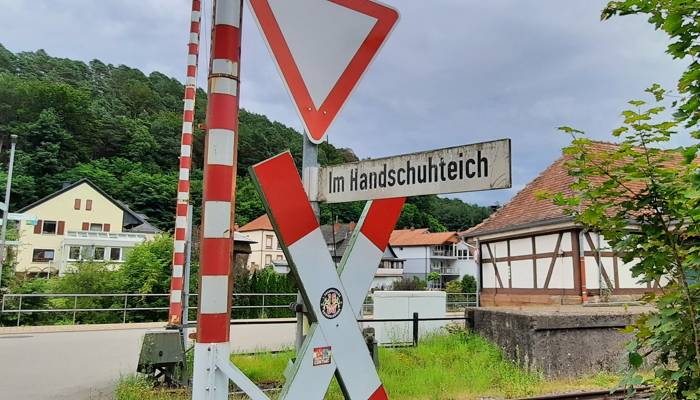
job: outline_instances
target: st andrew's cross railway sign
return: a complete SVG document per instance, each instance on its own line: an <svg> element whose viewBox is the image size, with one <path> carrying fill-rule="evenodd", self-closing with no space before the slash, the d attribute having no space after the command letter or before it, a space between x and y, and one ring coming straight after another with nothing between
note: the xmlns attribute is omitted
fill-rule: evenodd
<svg viewBox="0 0 700 400"><path fill-rule="evenodd" d="M288 90L294 102L311 141L318 144L323 141L327 130L391 32L399 17L397 10L372 0L249 0L253 12Z"/></svg>
<svg viewBox="0 0 700 400"><path fill-rule="evenodd" d="M501 189L511 187L511 146L510 139L494 141L371 160L321 168L318 177L318 201L334 203L374 199Z"/></svg>
<svg viewBox="0 0 700 400"><path fill-rule="evenodd" d="M309 309L310 328L282 391L279 399L323 399L335 372L347 399L387 400L388 397L380 381L356 320L360 313L364 299L371 286L376 269L387 246L391 233L403 207L404 198L379 200L368 203L337 271L329 252L290 153L286 152L252 167L252 173L291 268L297 278L305 303Z"/></svg>

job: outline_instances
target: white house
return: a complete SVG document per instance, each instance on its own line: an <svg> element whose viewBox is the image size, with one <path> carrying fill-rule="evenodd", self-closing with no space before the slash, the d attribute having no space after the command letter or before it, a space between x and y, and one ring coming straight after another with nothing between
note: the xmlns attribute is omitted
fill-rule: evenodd
<svg viewBox="0 0 700 400"><path fill-rule="evenodd" d="M477 266L474 260L474 247L462 240L456 232L446 232L432 233L427 229L405 229L403 230L395 230L391 235L390 244L399 258L404 259L404 277L416 277L426 280L431 272L437 272L441 278L436 286L443 287L450 281L460 279L465 275L477 276Z"/></svg>
<svg viewBox="0 0 700 400"><path fill-rule="evenodd" d="M654 285L639 282L632 275L631 268L633 263L624 263L620 257L611 250L604 237L586 230L552 201L538 198L538 194L543 192L572 194L571 187L575 178L568 175L565 165L569 156L563 156L552 164L534 180L527 185L507 204L479 225L462 233L463 237L478 242L480 256L479 271L482 305L579 304L588 301L599 301L604 298L623 300L635 299L647 292L658 290L658 283ZM613 149L617 145L599 142L594 144L593 151L605 151Z"/></svg>

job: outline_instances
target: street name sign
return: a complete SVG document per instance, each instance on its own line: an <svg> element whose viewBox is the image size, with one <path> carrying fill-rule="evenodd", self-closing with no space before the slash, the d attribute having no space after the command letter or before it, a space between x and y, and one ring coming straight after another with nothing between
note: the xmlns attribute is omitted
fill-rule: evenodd
<svg viewBox="0 0 700 400"><path fill-rule="evenodd" d="M327 203L338 203L365 200L488 190L510 188L512 184L511 175L511 139L500 140L377 159L321 168L318 179L318 200Z"/></svg>
<svg viewBox="0 0 700 400"><path fill-rule="evenodd" d="M329 127L388 37L399 18L399 14L395 9L372 0L249 0L253 12L270 51L291 96L311 141L318 144L322 142Z"/></svg>

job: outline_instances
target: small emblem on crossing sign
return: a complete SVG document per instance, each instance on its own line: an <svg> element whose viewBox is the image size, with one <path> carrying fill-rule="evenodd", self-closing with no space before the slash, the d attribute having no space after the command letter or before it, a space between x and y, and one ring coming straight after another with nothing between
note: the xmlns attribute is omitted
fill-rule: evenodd
<svg viewBox="0 0 700 400"><path fill-rule="evenodd" d="M331 364L332 352L332 346L327 346L325 347L318 347L313 349L313 366L318 366L327 365Z"/></svg>
<svg viewBox="0 0 700 400"><path fill-rule="evenodd" d="M341 312L343 307L343 299L341 294L339 290L334 288L330 288L324 292L321 298L321 303L320 303L322 315L328 319L333 319L337 317Z"/></svg>

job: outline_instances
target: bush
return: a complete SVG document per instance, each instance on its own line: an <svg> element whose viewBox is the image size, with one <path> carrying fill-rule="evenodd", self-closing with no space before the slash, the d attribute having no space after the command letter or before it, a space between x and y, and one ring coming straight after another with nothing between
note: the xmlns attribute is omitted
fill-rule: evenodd
<svg viewBox="0 0 700 400"><path fill-rule="evenodd" d="M477 291L477 283L475 277L471 275L466 275L462 278L461 283L461 287L462 293L476 293Z"/></svg>
<svg viewBox="0 0 700 400"><path fill-rule="evenodd" d="M417 277L411 278L402 278L401 280L394 282L392 286L392 290L401 291L417 291L426 290L427 286L426 281L422 280Z"/></svg>
<svg viewBox="0 0 700 400"><path fill-rule="evenodd" d="M463 293L463 291L462 282L458 281L459 280L455 280L447 283L445 290L448 293Z"/></svg>

